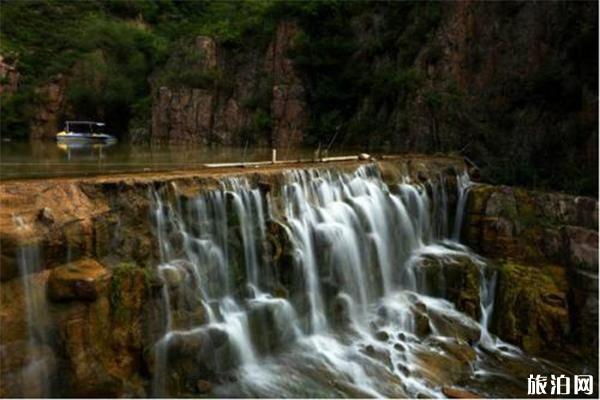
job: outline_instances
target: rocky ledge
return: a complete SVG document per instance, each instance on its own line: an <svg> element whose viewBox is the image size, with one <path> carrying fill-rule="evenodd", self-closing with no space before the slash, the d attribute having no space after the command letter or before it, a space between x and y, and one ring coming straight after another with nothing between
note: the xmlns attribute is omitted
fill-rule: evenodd
<svg viewBox="0 0 600 400"><path fill-rule="evenodd" d="M0 395L4 397L39 393L17 372L30 362L23 354L36 355L50 376L59 369L61 381L52 381L54 393L66 396L146 396L154 362L152 347L161 334L160 298L163 282L155 273L158 255L152 217L152 197L155 190L167 193L175 201L185 201L201 192L219 187L219 179L242 175L263 191L277 197L288 168L332 168L349 171L374 162L357 160L332 164L303 164L157 173L129 174L100 177L2 182L0 186L0 241L1 247L0 282L0 346L2 358ZM497 282L496 303L491 329L504 340L519 345L531 354L546 354L552 351L565 351L597 360L598 292L597 280L598 202L594 199L478 184L470 189L462 232L462 240L496 265ZM449 289L444 295L461 310L475 319L479 318L480 274L471 259L438 260L424 255L418 266L428 282L443 275ZM375 162L383 180L393 185L406 175L416 182L441 179L447 186L449 208L456 206L456 176L466 168L460 159L445 157L428 157L413 155ZM31 296L48 298L36 322L37 332L44 332L50 345L32 349L24 338L34 333L23 310L27 308L26 289ZM275 266L284 274L287 257L285 239L277 222L268 221L269 242ZM430 322L453 331L459 328L422 309L422 335L427 337ZM478 336L466 328L455 334L467 343ZM21 274L31 274L30 287L25 288ZM38 261L26 263L36 268L23 269L23 259ZM198 386L200 394L208 390L209 383ZM177 284L175 276L165 284Z"/></svg>
<svg viewBox="0 0 600 400"><path fill-rule="evenodd" d="M505 315L495 315L494 328L498 335L532 353L548 352L557 347L565 346L578 348L583 354L597 360L598 334L598 203L596 199L508 187L477 184L471 189L462 234L463 241L480 254L498 260L498 292L496 296L496 308Z"/></svg>

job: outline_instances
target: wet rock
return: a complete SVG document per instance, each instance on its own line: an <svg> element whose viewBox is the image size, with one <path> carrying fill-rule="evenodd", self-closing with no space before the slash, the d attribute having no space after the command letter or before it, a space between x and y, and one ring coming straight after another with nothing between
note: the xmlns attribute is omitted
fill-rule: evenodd
<svg viewBox="0 0 600 400"><path fill-rule="evenodd" d="M411 372L413 376L421 377L426 379L435 385L451 385L468 377L471 373L471 369L470 365L456 359L451 356L435 351L431 351L423 349L413 353L415 365L411 365Z"/></svg>
<svg viewBox="0 0 600 400"><path fill-rule="evenodd" d="M409 375L410 377L410 369L406 366L400 363L396 365L397 369L404 375L408 377Z"/></svg>
<svg viewBox="0 0 600 400"><path fill-rule="evenodd" d="M90 301L96 300L99 296L107 287L111 276L110 271L96 261L91 259L85 259L74 263L55 268L51 272L48 279L48 297L53 301L67 301L71 300Z"/></svg>
<svg viewBox="0 0 600 400"><path fill-rule="evenodd" d="M485 256L511 260L524 268L503 268L504 284L500 281L496 310L503 309L500 304L508 305L509 312L495 313L494 318L498 321L494 328L501 338L516 344L523 343L532 352L563 348L570 335L572 341L580 343L579 347L597 349L598 304L597 283L598 251L598 203L597 199L513 188L476 185L471 189L468 201L463 238L466 244ZM514 275L514 279L506 279L506 275ZM533 322L525 315L532 315ZM516 278L520 276L531 276L527 278ZM583 354L589 354L588 350L583 350Z"/></svg>
<svg viewBox="0 0 600 400"><path fill-rule="evenodd" d="M62 324L61 334L64 338L68 369L64 373L69 384L69 392L79 397L115 397L122 389L122 383L112 374L108 372L109 366L115 359L106 341L97 339L98 329L103 321L89 320L82 316L72 318ZM122 372L115 368L115 372ZM112 362L107 358L113 358Z"/></svg>
<svg viewBox="0 0 600 400"><path fill-rule="evenodd" d="M569 257L569 263L582 262L591 265L597 264L597 251L594 251L594 232L597 243L597 201L591 198L577 197L556 193L539 192L501 186L477 185L471 189L467 206L464 241L469 245L488 256L507 257L523 261L534 262L544 259L553 263L563 263L565 254Z"/></svg>
<svg viewBox="0 0 600 400"><path fill-rule="evenodd" d="M259 181L257 185L261 192L265 194L270 193L272 193L271 192L273 188L273 184L270 182L263 181Z"/></svg>
<svg viewBox="0 0 600 400"><path fill-rule="evenodd" d="M199 332L198 333L180 334L173 335L168 342L167 346L168 352L171 356L179 356L183 357L190 354L196 354L200 353L207 342L207 336ZM215 342L215 347L220 347L216 344Z"/></svg>
<svg viewBox="0 0 600 400"><path fill-rule="evenodd" d="M50 346L33 344L26 340L17 340L7 343L3 343L0 347L0 356L2 360L0 364L0 395L5 398L8 397L46 397L50 395L49 390L52 383L52 378L55 372L57 364L57 358L54 351Z"/></svg>
<svg viewBox="0 0 600 400"><path fill-rule="evenodd" d="M426 336L430 334L431 330L426 306L422 303L416 303L412 308L413 313L414 317L415 327L415 334L421 338Z"/></svg>
<svg viewBox="0 0 600 400"><path fill-rule="evenodd" d="M352 300L347 295L343 294L338 294L335 298L332 304L332 320L336 325L341 327L348 326L351 322L351 314Z"/></svg>
<svg viewBox="0 0 600 400"><path fill-rule="evenodd" d="M276 297L282 298L283 299L287 299L289 296L289 291L283 286L278 284L278 285L274 287L273 291L273 295Z"/></svg>
<svg viewBox="0 0 600 400"><path fill-rule="evenodd" d="M458 338L468 343L474 343L480 338L480 329L477 323L471 319L460 314L452 315L436 310L430 309L428 314L431 322L438 333L444 336Z"/></svg>
<svg viewBox="0 0 600 400"><path fill-rule="evenodd" d="M527 351L534 354L559 348L567 343L570 330L570 325L566 290L568 281L565 270L559 266L545 265L540 267L523 265L512 262L505 262L499 269L498 285L495 308L502 311L494 314L493 325L497 333L502 339L522 347Z"/></svg>
<svg viewBox="0 0 600 400"><path fill-rule="evenodd" d="M258 352L265 354L271 353L278 349L280 349L291 342L295 338L294 323L290 314L292 312L291 307L285 300L276 299L265 301L253 301L249 303L248 322L252 342Z"/></svg>
<svg viewBox="0 0 600 400"><path fill-rule="evenodd" d="M481 397L472 392L462 389L446 386L445 385L442 389L442 393L447 397L453 399L462 399L479 398Z"/></svg>
<svg viewBox="0 0 600 400"><path fill-rule="evenodd" d="M228 336L227 332L219 328L213 327L209 327L207 331L211 346L217 347L221 347L228 343Z"/></svg>
<svg viewBox="0 0 600 400"><path fill-rule="evenodd" d="M376 312L379 317L383 319L387 319L389 316L389 308L384 305L382 305L377 308L377 312Z"/></svg>
<svg viewBox="0 0 600 400"><path fill-rule="evenodd" d="M54 223L54 217L52 211L47 207L45 207L39 211L38 216L38 220L43 223L47 225Z"/></svg>
<svg viewBox="0 0 600 400"><path fill-rule="evenodd" d="M394 345L394 349L397 351L401 352L405 352L406 349L405 346L400 343L395 343Z"/></svg>
<svg viewBox="0 0 600 400"><path fill-rule="evenodd" d="M183 273L177 268L168 266L161 269L161 273L160 274L166 284L171 288L175 288L179 286L183 280Z"/></svg>
<svg viewBox="0 0 600 400"><path fill-rule="evenodd" d="M213 386L211 382L204 380L198 380L196 383L196 388L199 394L207 394L211 392L212 390L212 386Z"/></svg>
<svg viewBox="0 0 600 400"><path fill-rule="evenodd" d="M481 267L473 257L467 254L445 254L441 256L433 254L423 254L414 265L417 276L417 281L421 283L420 291L429 295L445 298L455 304L456 308L477 320L480 318L479 302L481 273L480 272Z"/></svg>
<svg viewBox="0 0 600 400"><path fill-rule="evenodd" d="M544 293L540 296L542 296L543 302L551 306L560 307L566 307L566 298L560 294L558 293Z"/></svg>
<svg viewBox="0 0 600 400"><path fill-rule="evenodd" d="M458 338L436 338L428 342L432 344L437 347L442 349L446 354L452 357L462 363L468 364L474 362L477 356L475 351L465 340Z"/></svg>
<svg viewBox="0 0 600 400"><path fill-rule="evenodd" d="M206 380L210 382L216 382L239 364L239 358L229 339L229 335L223 330L216 327L208 327L204 329L197 329L193 332L181 333L173 333L167 343L167 368L173 375L169 377L167 385L171 391L176 392L182 388L188 388L185 390L197 391L197 380Z"/></svg>
<svg viewBox="0 0 600 400"><path fill-rule="evenodd" d="M361 160L368 160L372 157L369 154L365 153L361 153L360 155L359 153L358 159Z"/></svg>
<svg viewBox="0 0 600 400"><path fill-rule="evenodd" d="M385 342L388 341L390 336L389 335L386 331L378 331L377 333L376 331L375 337L377 340Z"/></svg>
<svg viewBox="0 0 600 400"><path fill-rule="evenodd" d="M365 354L371 358L375 359L382 363L391 370L392 370L393 365L391 360L391 356L389 350L371 345L366 345L362 351Z"/></svg>

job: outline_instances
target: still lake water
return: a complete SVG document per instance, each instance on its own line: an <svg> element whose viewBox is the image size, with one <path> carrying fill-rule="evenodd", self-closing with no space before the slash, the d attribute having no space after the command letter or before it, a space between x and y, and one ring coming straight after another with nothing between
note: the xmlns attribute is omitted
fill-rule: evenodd
<svg viewBox="0 0 600 400"><path fill-rule="evenodd" d="M43 178L69 176L89 176L103 174L127 172L160 171L200 168L207 163L222 163L260 161L269 161L271 157L271 148L244 148L216 146L166 145L133 145L122 141L112 145L99 145L80 147L67 147L52 141L36 141L34 142L0 142L0 178L5 180L23 178ZM282 149L278 151L277 160L285 160L312 159L315 155L315 148L304 148L300 149ZM333 149L328 152L328 156L350 155L360 153L355 149Z"/></svg>

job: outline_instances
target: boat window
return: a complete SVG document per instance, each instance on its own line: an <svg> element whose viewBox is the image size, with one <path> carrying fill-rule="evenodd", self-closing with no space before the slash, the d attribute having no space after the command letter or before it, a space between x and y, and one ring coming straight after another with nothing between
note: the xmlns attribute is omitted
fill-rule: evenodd
<svg viewBox="0 0 600 400"><path fill-rule="evenodd" d="M70 132L81 133L91 133L92 131L89 124L77 123L71 123L70 122L69 127Z"/></svg>

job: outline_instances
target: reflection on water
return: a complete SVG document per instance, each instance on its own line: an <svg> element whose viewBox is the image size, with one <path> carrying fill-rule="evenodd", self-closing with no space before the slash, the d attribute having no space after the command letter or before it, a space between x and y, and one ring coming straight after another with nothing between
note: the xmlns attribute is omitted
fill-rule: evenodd
<svg viewBox="0 0 600 400"><path fill-rule="evenodd" d="M271 150L267 148L251 148L213 147L185 145L134 145L123 142L108 144L88 144L84 143L58 144L52 141L36 141L32 142L2 142L0 149L0 177L4 179L91 175L121 172L169 170L200 167L206 163L219 163L261 161L271 160ZM279 151L278 160L312 159L315 155L315 149L284 149ZM335 149L328 152L327 156L345 155L358 153L357 149Z"/></svg>

